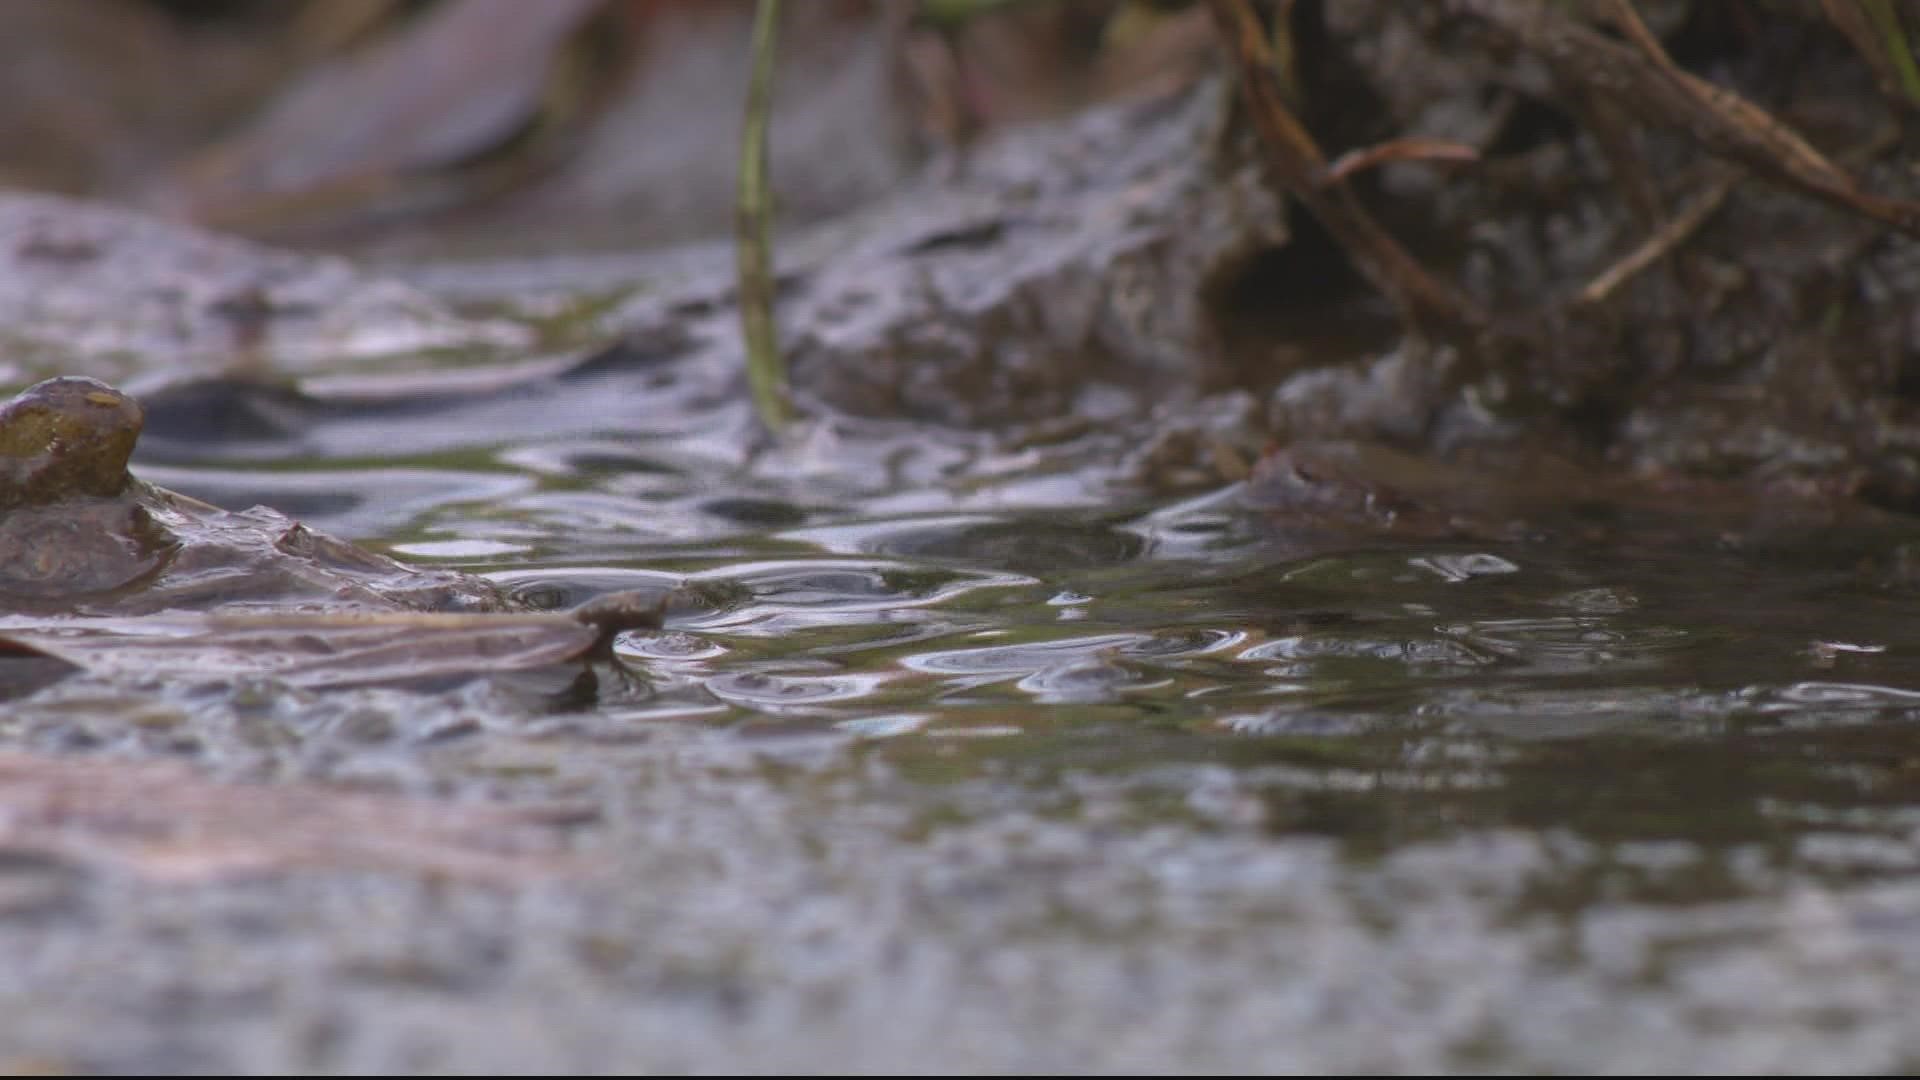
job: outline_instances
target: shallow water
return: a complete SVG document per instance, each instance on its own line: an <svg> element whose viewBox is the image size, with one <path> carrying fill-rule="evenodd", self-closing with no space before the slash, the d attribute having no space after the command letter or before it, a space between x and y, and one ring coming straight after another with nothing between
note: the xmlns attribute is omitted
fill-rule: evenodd
<svg viewBox="0 0 1920 1080"><path fill-rule="evenodd" d="M105 1069L890 1070L1816 1070L1913 1068L1920 1054L1920 669L1895 529L1749 543L1628 531L1605 542L1297 536L1240 507L1233 489L1144 496L1101 479L1126 433L1095 431L1034 454L881 428L822 427L755 458L737 405L677 411L529 415L504 426L464 405L392 421L346 408L302 424L293 442L166 439L166 407L136 472L225 505L267 504L408 559L487 573L533 604L560 608L617 588L679 589L665 630L626 635L591 707L557 706L553 686L505 678L438 693L63 679L6 705L0 745L103 757L182 760L216 780L316 781L442 800L578 807L559 842L579 865L478 882L385 856L326 855L266 874L153 881L153 861L19 857L0 862L0 1035L13 1064Z"/></svg>

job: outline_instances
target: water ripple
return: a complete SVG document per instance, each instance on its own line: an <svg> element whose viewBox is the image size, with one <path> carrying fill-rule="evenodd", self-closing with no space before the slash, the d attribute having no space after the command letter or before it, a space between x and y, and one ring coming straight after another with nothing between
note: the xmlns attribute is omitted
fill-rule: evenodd
<svg viewBox="0 0 1920 1080"><path fill-rule="evenodd" d="M1019 680L1015 686L1020 690L1033 695L1042 703L1101 703L1119 700L1126 693L1163 688L1173 684L1170 678L1152 676L1133 666L1111 660L1089 659L1044 668Z"/></svg>
<svg viewBox="0 0 1920 1080"><path fill-rule="evenodd" d="M1143 634L1108 634L1005 645L998 645L924 653L903 658L902 663L910 669L935 674L1013 676L1034 674L1070 659L1091 658L1103 652L1149 641L1151 636ZM998 631L976 637L1000 636Z"/></svg>
<svg viewBox="0 0 1920 1080"><path fill-rule="evenodd" d="M888 676L843 674L825 675L788 674L769 672L742 671L719 674L707 679L703 685L715 696L730 703L764 709L776 709L798 705L815 705L860 700L873 695L887 680Z"/></svg>

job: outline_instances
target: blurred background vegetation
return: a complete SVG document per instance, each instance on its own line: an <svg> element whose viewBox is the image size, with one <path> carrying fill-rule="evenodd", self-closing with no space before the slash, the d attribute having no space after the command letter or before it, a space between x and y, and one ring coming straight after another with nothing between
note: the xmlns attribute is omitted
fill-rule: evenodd
<svg viewBox="0 0 1920 1080"><path fill-rule="evenodd" d="M514 254L617 248L723 234L731 228L735 160L745 87L752 0L109 0L0 1L0 185L101 198L280 243L399 255ZM1205 12L1192 5L1091 0L1031 3L814 0L786 5L772 151L783 222L800 224L834 214L885 192L928 156L1009 123L1060 114L1093 101L1168 88L1206 67L1210 42Z"/></svg>

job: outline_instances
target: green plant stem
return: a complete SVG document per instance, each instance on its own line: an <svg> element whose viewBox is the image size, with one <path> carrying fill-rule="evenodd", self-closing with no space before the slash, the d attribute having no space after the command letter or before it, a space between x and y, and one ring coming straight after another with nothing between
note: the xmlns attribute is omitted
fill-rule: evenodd
<svg viewBox="0 0 1920 1080"><path fill-rule="evenodd" d="M771 245L772 195L769 182L768 143L779 0L758 0L751 41L751 68L740 157L736 237L740 307L750 386L761 420L770 431L780 431L787 418L786 373L775 326L775 282Z"/></svg>
<svg viewBox="0 0 1920 1080"><path fill-rule="evenodd" d="M1861 5L1880 37L1884 52L1900 79L1902 91L1907 95L1910 103L1920 104L1920 73L1902 26L1899 15L1888 0L1862 0Z"/></svg>

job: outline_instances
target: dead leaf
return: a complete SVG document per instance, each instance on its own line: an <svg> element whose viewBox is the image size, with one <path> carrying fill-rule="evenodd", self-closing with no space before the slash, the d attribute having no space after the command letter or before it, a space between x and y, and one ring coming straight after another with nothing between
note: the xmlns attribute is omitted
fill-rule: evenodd
<svg viewBox="0 0 1920 1080"><path fill-rule="evenodd" d="M612 638L623 630L659 625L658 599L621 593L600 598L571 613L493 614L443 614L398 612L217 614L122 618L16 618L0 621L0 646L51 656L106 679L166 678L208 680L266 676L300 688L327 689L440 680L559 666L609 657Z"/></svg>
<svg viewBox="0 0 1920 1080"><path fill-rule="evenodd" d="M359 869L436 875L508 884L581 870L565 852L556 827L590 819L593 813L578 807L445 804L396 796L345 791L311 783L260 784L213 782L176 763L73 759L0 751L0 850L42 855L135 874L157 882L190 883L298 869Z"/></svg>
<svg viewBox="0 0 1920 1080"><path fill-rule="evenodd" d="M382 200L431 201L448 196L420 187L418 178L482 157L530 127L542 109L565 42L602 8L604 0L468 0L434 7L397 33L323 65L296 81L254 125L186 163L171 194L193 218L209 225L271 227Z"/></svg>

